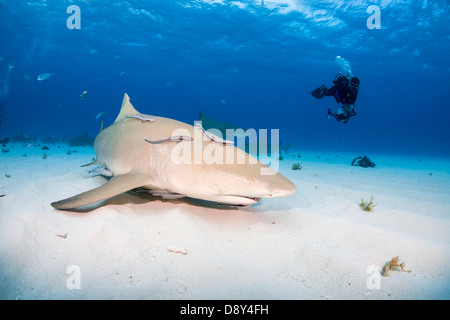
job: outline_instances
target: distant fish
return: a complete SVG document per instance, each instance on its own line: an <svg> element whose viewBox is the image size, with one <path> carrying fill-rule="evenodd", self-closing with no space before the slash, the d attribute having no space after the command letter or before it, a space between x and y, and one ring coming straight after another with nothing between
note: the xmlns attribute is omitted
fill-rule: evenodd
<svg viewBox="0 0 450 320"><path fill-rule="evenodd" d="M87 91L83 91L83 92L80 96L80 100L82 100L87 93Z"/></svg>
<svg viewBox="0 0 450 320"><path fill-rule="evenodd" d="M114 59L120 59L122 57L119 55L115 56L114 55Z"/></svg>
<svg viewBox="0 0 450 320"><path fill-rule="evenodd" d="M8 64L9 69L12 69L16 67L12 64Z"/></svg>
<svg viewBox="0 0 450 320"><path fill-rule="evenodd" d="M96 54L98 51L95 49L91 49L89 50L90 54Z"/></svg>
<svg viewBox="0 0 450 320"><path fill-rule="evenodd" d="M226 100L222 99L219 101L223 104L226 104L227 103Z"/></svg>
<svg viewBox="0 0 450 320"><path fill-rule="evenodd" d="M55 75L54 73L44 73L40 74L37 78L37 80L41 81L44 80L45 80Z"/></svg>
<svg viewBox="0 0 450 320"><path fill-rule="evenodd" d="M103 111L101 112L96 115L96 119L98 119L106 113Z"/></svg>
<svg viewBox="0 0 450 320"><path fill-rule="evenodd" d="M125 71L123 71L118 75L122 76L127 72Z"/></svg>
<svg viewBox="0 0 450 320"><path fill-rule="evenodd" d="M26 80L30 80L31 78L31 76L27 75L23 75L23 76Z"/></svg>

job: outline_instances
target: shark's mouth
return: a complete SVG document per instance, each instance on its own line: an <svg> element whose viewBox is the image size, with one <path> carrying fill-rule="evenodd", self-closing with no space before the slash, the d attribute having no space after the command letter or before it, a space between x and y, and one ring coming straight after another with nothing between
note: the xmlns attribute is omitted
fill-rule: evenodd
<svg viewBox="0 0 450 320"><path fill-rule="evenodd" d="M230 195L228 196L223 196L223 198L222 199L218 201L218 206L239 207L247 207L252 205L256 203L262 199L263 198L257 197L250 197L234 195Z"/></svg>
<svg viewBox="0 0 450 320"><path fill-rule="evenodd" d="M262 198L254 197L244 197L251 200L252 200L256 202L260 201Z"/></svg>
<svg viewBox="0 0 450 320"><path fill-rule="evenodd" d="M255 203L261 200L263 198L259 197L251 197L239 195L233 195L232 197L236 198L236 199L240 200L239 203L242 201L243 202L247 203L249 202L253 202Z"/></svg>

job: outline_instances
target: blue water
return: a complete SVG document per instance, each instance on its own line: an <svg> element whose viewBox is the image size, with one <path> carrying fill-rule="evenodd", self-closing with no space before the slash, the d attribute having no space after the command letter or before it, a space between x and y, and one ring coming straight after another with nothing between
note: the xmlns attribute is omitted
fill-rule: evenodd
<svg viewBox="0 0 450 320"><path fill-rule="evenodd" d="M340 1L257 0L241 1L209 0L185 1L159 0L112 1L98 0L73 1L41 0L18 1L0 0L0 138L17 135L77 135L87 131L93 138L98 133L102 118L108 124L113 122L119 110L124 92L128 93L134 106L142 113L168 117L190 123L197 120L200 110L213 119L229 122L246 129L280 129L280 141L293 144L296 149L353 151L357 155L377 152L422 155L450 156L450 117L448 97L450 62L449 20L450 13L448 1ZM330 86L339 69L334 61L338 54L350 62L353 74L362 80L356 107L357 115L344 125L326 117L327 108L337 111L338 106L331 96L318 100L309 95L311 91L322 84ZM81 29L68 29L66 22L71 15L65 11L70 4L80 7ZM375 3L380 9L380 29L369 29L366 22L372 15L365 10ZM55 73L49 78L39 82L36 77L43 73ZM105 115L96 120L96 115L103 110ZM80 94L84 91L88 92L81 101Z"/></svg>

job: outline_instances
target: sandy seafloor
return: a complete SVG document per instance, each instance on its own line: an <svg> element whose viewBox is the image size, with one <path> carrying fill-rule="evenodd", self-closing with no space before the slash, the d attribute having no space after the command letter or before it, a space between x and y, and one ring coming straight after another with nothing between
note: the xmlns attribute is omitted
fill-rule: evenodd
<svg viewBox="0 0 450 320"><path fill-rule="evenodd" d="M80 168L95 156L93 148L49 145L50 150L46 151L39 146L9 144L0 158L0 217L0 298L5 299L450 299L450 159L423 158L404 156L368 155L378 165L374 168L351 167L350 163L358 154L292 151L280 163L280 172L296 183L297 193L289 197L263 200L252 207L240 209L218 209L193 200L163 200L146 195L122 194L89 211L71 212L54 210L49 203L96 187L104 183L104 178L87 174L92 167ZM387 277L380 277L375 268L380 268L395 256L399 256L411 273L393 272ZM369 199L373 194L377 205L372 213L362 211L358 205L361 199ZM68 289L67 282L74 275L69 266L76 266L80 288ZM187 255L168 251L172 246L186 249ZM292 164L301 162L302 170L291 171Z"/></svg>

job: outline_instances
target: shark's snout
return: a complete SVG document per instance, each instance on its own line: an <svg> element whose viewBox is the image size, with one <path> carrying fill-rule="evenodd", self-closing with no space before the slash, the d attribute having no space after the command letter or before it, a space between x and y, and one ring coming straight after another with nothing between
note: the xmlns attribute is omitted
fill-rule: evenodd
<svg viewBox="0 0 450 320"><path fill-rule="evenodd" d="M268 198L275 198L287 196L294 194L296 191L296 186L290 181L286 179L285 180L287 181L284 181L282 186L278 186L271 194Z"/></svg>
<svg viewBox="0 0 450 320"><path fill-rule="evenodd" d="M251 186L244 184L235 185L226 192L221 194L220 193L216 196L220 198L220 202L227 203L233 203L243 205L251 205L263 199L276 198L288 196L294 194L296 191L296 186L289 180L280 174L278 174L271 176L261 176L253 181Z"/></svg>
<svg viewBox="0 0 450 320"><path fill-rule="evenodd" d="M268 176L262 176L259 182L260 186L260 190L263 190L267 193L264 195L260 195L261 198L275 198L287 196L294 194L296 192L296 188L295 184L285 177L279 173Z"/></svg>

